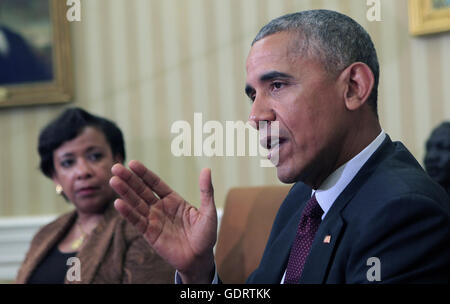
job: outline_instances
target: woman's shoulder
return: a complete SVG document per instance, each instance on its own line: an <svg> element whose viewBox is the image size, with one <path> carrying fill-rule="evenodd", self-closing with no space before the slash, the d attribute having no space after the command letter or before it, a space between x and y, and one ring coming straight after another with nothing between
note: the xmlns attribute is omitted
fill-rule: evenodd
<svg viewBox="0 0 450 304"><path fill-rule="evenodd" d="M43 226L38 230L33 239L33 241L34 241L41 238L45 238L50 234L52 234L66 226L69 223L74 220L75 216L75 211L70 211L59 216L55 219L49 223Z"/></svg>

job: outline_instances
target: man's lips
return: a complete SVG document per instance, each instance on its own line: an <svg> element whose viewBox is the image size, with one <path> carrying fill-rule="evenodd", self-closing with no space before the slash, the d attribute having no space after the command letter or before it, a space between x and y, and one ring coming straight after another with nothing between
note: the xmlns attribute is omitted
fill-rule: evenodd
<svg viewBox="0 0 450 304"><path fill-rule="evenodd" d="M262 138L260 141L260 145L266 149L271 150L277 147L277 146L281 146L286 140L285 138L273 137L267 136L269 137Z"/></svg>

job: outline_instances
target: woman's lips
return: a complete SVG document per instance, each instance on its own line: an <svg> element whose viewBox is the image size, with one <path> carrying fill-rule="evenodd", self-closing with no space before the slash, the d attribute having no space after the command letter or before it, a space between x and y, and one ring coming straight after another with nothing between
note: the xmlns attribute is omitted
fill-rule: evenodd
<svg viewBox="0 0 450 304"><path fill-rule="evenodd" d="M86 196L90 196L96 194L96 192L101 188L99 187L85 187L81 188L76 192L78 196L82 196L82 197Z"/></svg>

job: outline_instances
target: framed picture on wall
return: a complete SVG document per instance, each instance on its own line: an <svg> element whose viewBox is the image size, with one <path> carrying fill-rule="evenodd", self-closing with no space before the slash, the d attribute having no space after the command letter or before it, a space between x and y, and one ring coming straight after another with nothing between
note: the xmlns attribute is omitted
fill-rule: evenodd
<svg viewBox="0 0 450 304"><path fill-rule="evenodd" d="M414 35L419 35L432 34L441 32L450 31L450 0L409 0L409 21L410 33Z"/></svg>
<svg viewBox="0 0 450 304"><path fill-rule="evenodd" d="M67 102L71 100L73 92L73 79L71 61L71 51L69 29L69 23L66 18L66 1L56 0L0 0L0 107Z"/></svg>

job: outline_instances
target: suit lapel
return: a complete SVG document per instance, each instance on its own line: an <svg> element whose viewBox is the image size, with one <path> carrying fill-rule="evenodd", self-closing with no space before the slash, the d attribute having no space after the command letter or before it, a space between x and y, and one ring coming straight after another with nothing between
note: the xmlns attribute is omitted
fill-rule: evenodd
<svg viewBox="0 0 450 304"><path fill-rule="evenodd" d="M388 135L386 133L386 138L381 145L363 166L350 183L339 196L333 204L320 226L313 243L308 257L305 264L300 283L324 283L329 269L331 266L333 253L339 245L340 237L345 229L345 222L341 216L341 212L354 196L363 183L368 179L375 168L389 152L393 148L393 144ZM275 284L280 282L286 267L291 247L293 243L301 213L307 201L311 197L311 192L306 191L307 186L301 183L297 183L293 188L286 198L280 210L284 212L282 216L277 215L269 240L259 267L252 275L249 279L248 283L271 283ZM326 236L330 236L329 242L324 240ZM279 232L279 226L284 226ZM272 237L276 237L272 242Z"/></svg>
<svg viewBox="0 0 450 304"><path fill-rule="evenodd" d="M326 215L317 232L310 251L304 266L300 283L308 284L319 284L325 282L328 270L331 265L333 252L339 244L340 236L345 228L344 221L341 216L341 212L347 204L353 198L360 183L359 179L354 179L344 190L338 197Z"/></svg>
<svg viewBox="0 0 450 304"><path fill-rule="evenodd" d="M280 235L273 243L266 260L270 261L266 266L264 273L262 273L263 282L269 282L277 284L281 282L282 277L286 267L290 252L291 247L295 237L298 224L298 220L300 217L302 209L298 211L291 219L287 224Z"/></svg>
<svg viewBox="0 0 450 304"><path fill-rule="evenodd" d="M321 224L311 247L311 250L305 264L300 283L325 283L328 270L331 266L332 258L333 253L339 244L340 237L345 227L345 223L341 216L341 212L353 198L360 188L366 181L384 156L393 146L392 142L386 133L386 138L380 146L363 166L360 170L335 201ZM330 236L329 242L324 242L326 236Z"/></svg>
<svg viewBox="0 0 450 304"><path fill-rule="evenodd" d="M327 272L330 266L331 258L336 246L338 245L339 238L344 228L344 223L341 217L338 214L333 220L327 221L329 223L323 222L320 226L316 234L315 238L305 264L300 281L301 284L306 284L310 283L317 284L324 283L326 278Z"/></svg>

